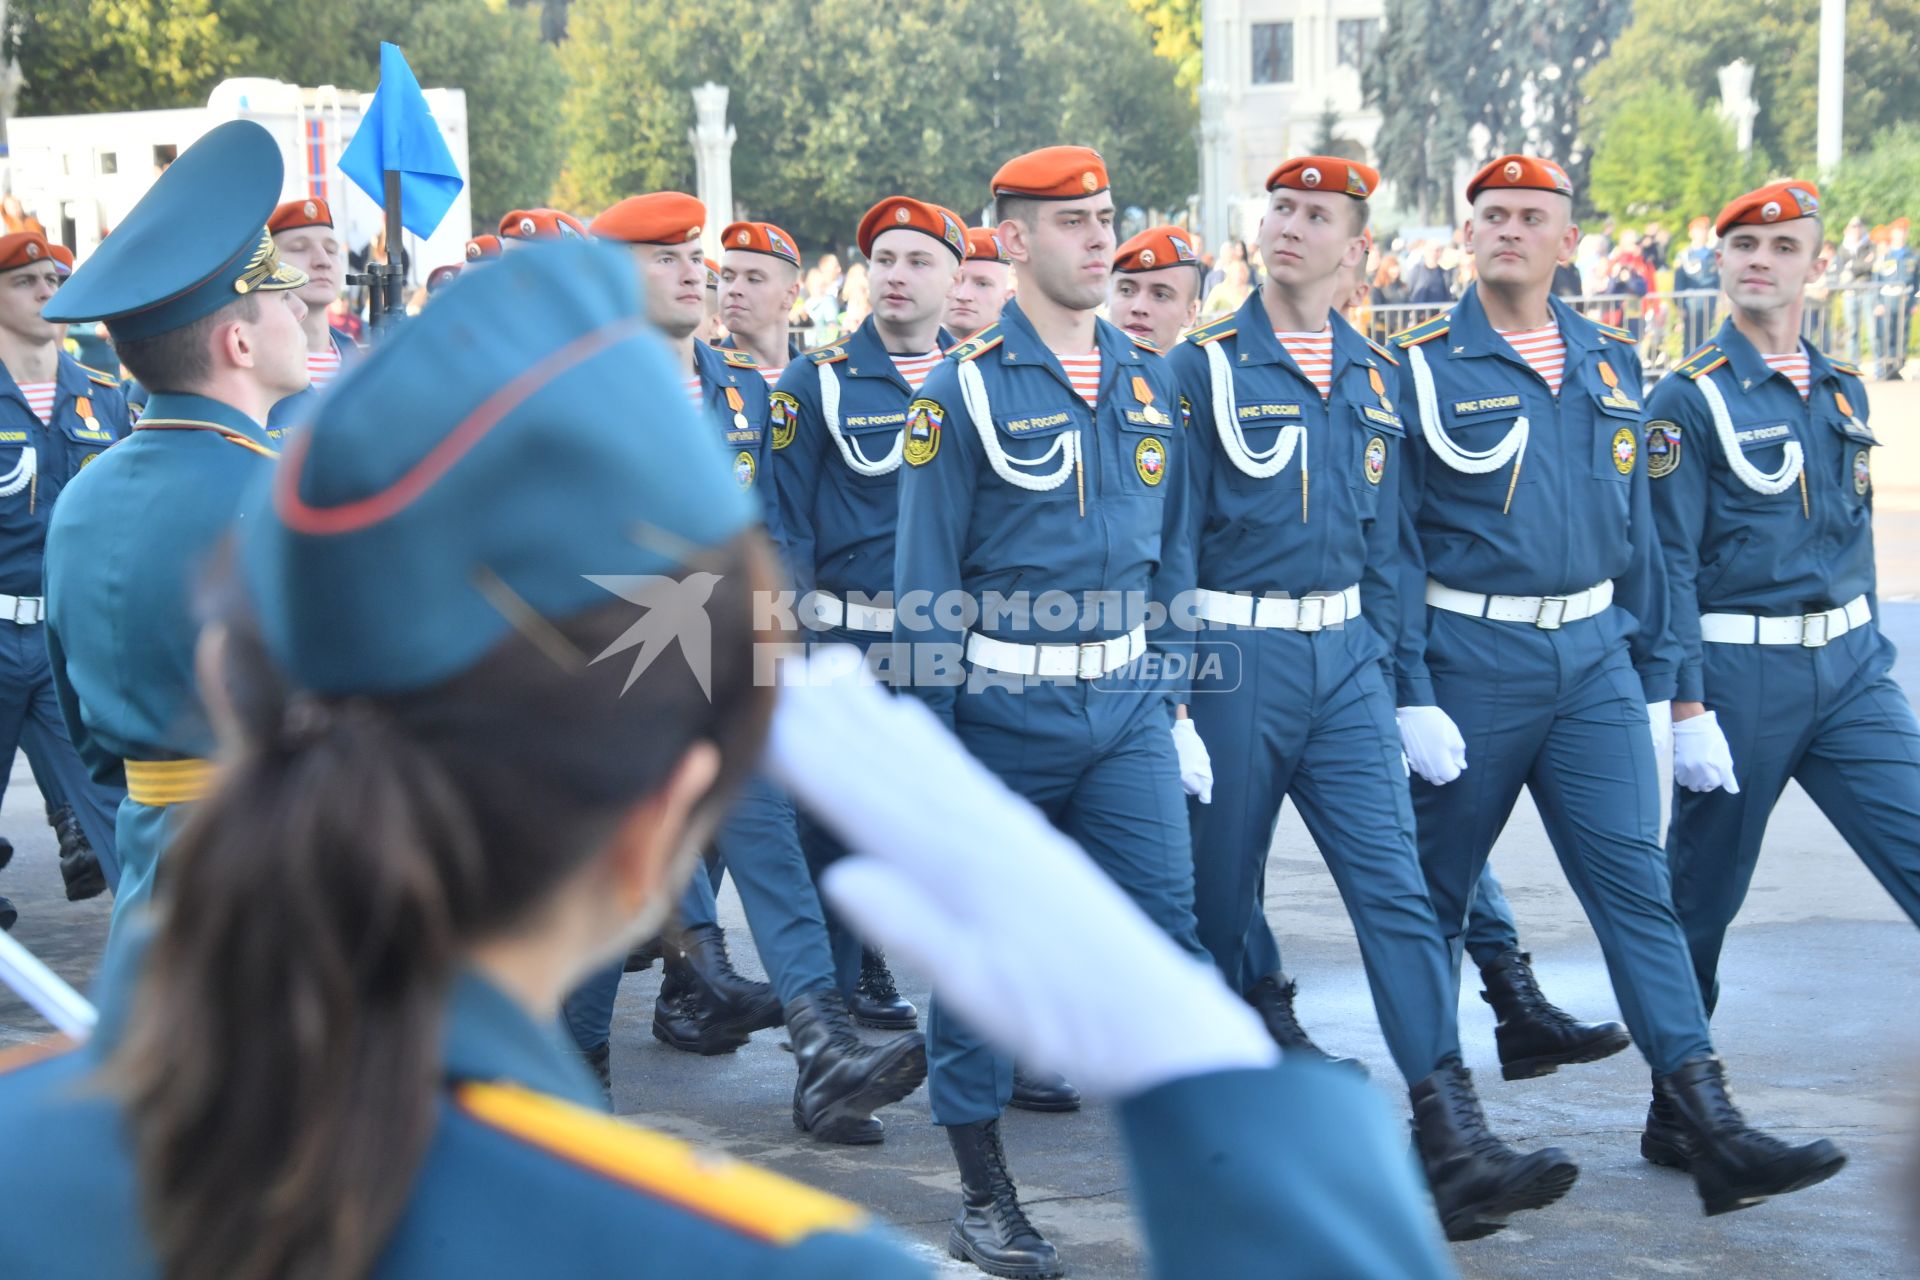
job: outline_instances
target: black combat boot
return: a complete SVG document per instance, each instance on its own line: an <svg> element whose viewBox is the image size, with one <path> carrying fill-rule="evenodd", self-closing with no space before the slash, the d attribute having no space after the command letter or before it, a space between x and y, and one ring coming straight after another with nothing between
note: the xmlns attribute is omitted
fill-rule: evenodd
<svg viewBox="0 0 1920 1280"><path fill-rule="evenodd" d="M917 1007L901 996L883 954L875 949L867 948L862 951L861 971L854 995L849 1003L854 1021L862 1025L883 1030L911 1030L917 1025Z"/></svg>
<svg viewBox="0 0 1920 1280"><path fill-rule="evenodd" d="M822 1141L858 1145L881 1142L885 1131L874 1112L911 1094L927 1077L925 1039L915 1031L896 1035L874 1046L861 1041L854 1031L846 1003L837 989L809 991L787 1006L785 1016L798 1069L792 1106L795 1126Z"/></svg>
<svg viewBox="0 0 1920 1280"><path fill-rule="evenodd" d="M9 898L0 895L0 932L10 931L18 919L18 912L15 906Z"/></svg>
<svg viewBox="0 0 1920 1280"><path fill-rule="evenodd" d="M1040 1280L1065 1275L1054 1248L1029 1220L1019 1202L1016 1188L1007 1169L997 1119L946 1128L961 1176L964 1203L949 1232L949 1255L975 1265L990 1275L1018 1280Z"/></svg>
<svg viewBox="0 0 1920 1280"><path fill-rule="evenodd" d="M1083 1101L1079 1092L1062 1074L1016 1065L1013 1089L1009 1105L1025 1110L1041 1112L1072 1112L1080 1109Z"/></svg>
<svg viewBox="0 0 1920 1280"><path fill-rule="evenodd" d="M67 899L74 902L90 899L104 892L108 888L103 869L73 809L69 806L63 806L53 814L51 823L58 839L60 867Z"/></svg>
<svg viewBox="0 0 1920 1280"><path fill-rule="evenodd" d="M1675 1108L1656 1085L1653 1090L1646 1123L1641 1139L1641 1153L1648 1162L1683 1171L1691 1170L1691 1154L1687 1130Z"/></svg>
<svg viewBox="0 0 1920 1280"><path fill-rule="evenodd" d="M1692 1058L1671 1074L1656 1078L1656 1090L1670 1105L1682 1139L1678 1148L1695 1180L1705 1213L1710 1216L1749 1207L1771 1196L1800 1190L1828 1179L1844 1166L1847 1157L1828 1139L1794 1146L1750 1126L1733 1102L1727 1089L1724 1066L1716 1056ZM1643 1134L1643 1154L1648 1146Z"/></svg>
<svg viewBox="0 0 1920 1280"><path fill-rule="evenodd" d="M603 1041L596 1047L582 1051L584 1060L597 1081L607 1108L611 1113L613 1107L610 1062L610 1042Z"/></svg>
<svg viewBox="0 0 1920 1280"><path fill-rule="evenodd" d="M1513 1212L1547 1207L1565 1195L1578 1178L1578 1166L1557 1146L1524 1154L1507 1145L1490 1131L1468 1071L1453 1060L1411 1088L1415 1142L1447 1239L1455 1242L1476 1239L1502 1230Z"/></svg>
<svg viewBox="0 0 1920 1280"><path fill-rule="evenodd" d="M1334 1057L1318 1047L1309 1037L1298 1021L1293 1008L1296 984L1277 972L1260 979L1245 995L1246 1001L1259 1013L1269 1033L1284 1053L1314 1059L1359 1072L1363 1077L1367 1075L1366 1067L1356 1059Z"/></svg>
<svg viewBox="0 0 1920 1280"><path fill-rule="evenodd" d="M766 1026L759 1004L751 998L743 1005L727 1004L704 983L686 955L671 945L663 952L664 974L655 1006L652 1030L655 1038L674 1048L704 1056L731 1053L746 1044L752 1031ZM763 1000L778 1011L778 1003L768 987Z"/></svg>
<svg viewBox="0 0 1920 1280"><path fill-rule="evenodd" d="M14 847L9 839L0 835L0 869L4 869L10 862L14 853Z"/></svg>
<svg viewBox="0 0 1920 1280"><path fill-rule="evenodd" d="M664 945L661 938L657 936L632 948L623 966L623 973L641 972L650 969L654 962L662 958Z"/></svg>
<svg viewBox="0 0 1920 1280"><path fill-rule="evenodd" d="M1600 1060L1626 1049L1632 1041L1625 1027L1618 1022L1588 1023L1579 1021L1547 1000L1540 989L1530 965L1530 954L1510 948L1480 969L1486 987L1480 995L1497 1013L1496 1042L1504 1080L1528 1079L1553 1073L1559 1066Z"/></svg>

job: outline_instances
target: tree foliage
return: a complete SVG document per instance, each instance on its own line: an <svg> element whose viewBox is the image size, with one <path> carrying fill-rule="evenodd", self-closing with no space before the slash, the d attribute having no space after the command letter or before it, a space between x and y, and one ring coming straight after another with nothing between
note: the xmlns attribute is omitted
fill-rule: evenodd
<svg viewBox="0 0 1920 1280"><path fill-rule="evenodd" d="M212 0L18 0L7 7L6 44L22 68L23 82L15 108L20 115L48 115L197 105L220 78L236 73L251 50L226 40Z"/></svg>
<svg viewBox="0 0 1920 1280"><path fill-rule="evenodd" d="M1601 127L1590 168L1590 204L1599 212L1626 222L1656 221L1675 229L1697 215L1711 216L1731 195L1757 184L1761 179L1738 154L1732 127L1711 111L1678 94L1648 94L1612 114Z"/></svg>
<svg viewBox="0 0 1920 1280"><path fill-rule="evenodd" d="M1202 0L1127 0L1132 10L1146 21L1152 31L1154 53L1174 64L1176 71L1175 84L1190 95L1196 95L1203 76L1202 44L1204 7Z"/></svg>
<svg viewBox="0 0 1920 1280"><path fill-rule="evenodd" d="M1910 217L1920 208L1920 125L1907 120L1879 132L1869 147L1849 155L1822 190L1824 217L1828 228L1840 228L1855 214L1870 224L1884 223L1903 216Z"/></svg>

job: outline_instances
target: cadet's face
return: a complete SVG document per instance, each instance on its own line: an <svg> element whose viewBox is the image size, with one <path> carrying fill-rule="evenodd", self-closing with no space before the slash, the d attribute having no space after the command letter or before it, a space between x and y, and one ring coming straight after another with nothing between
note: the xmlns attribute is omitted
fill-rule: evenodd
<svg viewBox="0 0 1920 1280"><path fill-rule="evenodd" d="M1571 220L1571 199L1554 192L1513 189L1483 190L1476 199L1467 232L1478 279L1487 284L1507 286L1544 286L1550 283L1557 264L1573 255L1579 232Z"/></svg>
<svg viewBox="0 0 1920 1280"><path fill-rule="evenodd" d="M306 363L307 345L301 323L308 309L296 290L280 290L259 295L259 319L251 322L241 322L248 345L254 356L253 371L261 386L284 396L306 389L309 382Z"/></svg>
<svg viewBox="0 0 1920 1280"><path fill-rule="evenodd" d="M310 309L324 309L338 297L342 286L341 271L343 260L339 240L331 227L315 226L276 233L274 239L282 259L306 272L310 281L297 292Z"/></svg>
<svg viewBox="0 0 1920 1280"><path fill-rule="evenodd" d="M691 336L704 320L705 292L704 252L698 240L676 245L648 244L633 245L632 249L639 264L647 295L648 319L669 336L677 340Z"/></svg>
<svg viewBox="0 0 1920 1280"><path fill-rule="evenodd" d="M946 297L954 281L957 259L941 242L918 230L894 229L882 233L873 240L869 266L870 309L879 322L904 326L918 325L942 316Z"/></svg>
<svg viewBox="0 0 1920 1280"><path fill-rule="evenodd" d="M1802 218L1763 226L1741 225L1730 228L1719 247L1721 283L1733 305L1746 311L1771 312L1800 299L1806 286L1820 275L1820 225L1816 219Z"/></svg>
<svg viewBox="0 0 1920 1280"><path fill-rule="evenodd" d="M1298 286L1322 282L1360 257L1365 248L1356 226L1352 199L1344 195L1279 188L1271 193L1268 208L1258 229L1258 244L1268 276L1283 285Z"/></svg>
<svg viewBox="0 0 1920 1280"><path fill-rule="evenodd" d="M1041 293L1057 305L1070 310L1093 310L1105 301L1116 241L1114 229L1114 208L1111 192L1102 192L1083 201L1052 201L1036 203L1032 226L1015 221L1001 224L1002 241Z"/></svg>
<svg viewBox="0 0 1920 1280"><path fill-rule="evenodd" d="M733 333L760 333L784 326L797 292L797 267L770 255L753 251L729 250L723 254L719 295L720 320Z"/></svg>
<svg viewBox="0 0 1920 1280"><path fill-rule="evenodd" d="M57 289L61 279L52 261L46 261L0 273L0 330L27 343L45 343L56 339L56 327L41 319L41 311Z"/></svg>
<svg viewBox="0 0 1920 1280"><path fill-rule="evenodd" d="M1011 269L1007 264L993 261L968 261L959 271L947 296L943 326L955 336L966 336L979 331L996 322L1009 295Z"/></svg>
<svg viewBox="0 0 1920 1280"><path fill-rule="evenodd" d="M1196 269L1187 263L1143 272L1118 272L1114 274L1108 305L1109 319L1125 331L1152 344L1162 352L1171 350L1181 332L1195 317L1198 305L1199 279Z"/></svg>

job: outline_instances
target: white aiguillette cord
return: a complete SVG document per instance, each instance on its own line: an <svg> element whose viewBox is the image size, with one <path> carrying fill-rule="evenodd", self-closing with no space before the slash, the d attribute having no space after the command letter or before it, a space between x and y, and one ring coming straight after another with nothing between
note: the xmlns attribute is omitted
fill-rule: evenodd
<svg viewBox="0 0 1920 1280"><path fill-rule="evenodd" d="M840 416L840 384L830 364L819 364L822 415L830 433L848 467L859 474L874 477L890 474L900 466L904 454L905 427L894 433L891 450L879 461L870 460L861 452L858 442L846 436L842 430Z"/></svg>
<svg viewBox="0 0 1920 1280"><path fill-rule="evenodd" d="M85 1039L97 1023L97 1013L90 1003L21 944L5 933L0 933L0 984L12 990L62 1033L76 1039Z"/></svg>
<svg viewBox="0 0 1920 1280"><path fill-rule="evenodd" d="M1059 455L1060 463L1052 472L1042 473L1020 471L1001 446L993 421L984 380L978 369L970 362L961 362L958 367L964 404L994 473L1008 483L1031 492L1046 492L1060 487L1074 471L1078 457L1079 435L1078 431L1058 433L1053 445L1045 454L1021 465L1043 467Z"/></svg>
<svg viewBox="0 0 1920 1280"><path fill-rule="evenodd" d="M1530 433L1529 419L1519 416L1504 437L1488 450L1476 451L1463 449L1452 441L1440 423L1437 396L1431 371L1419 345L1405 347L1414 374L1418 407L1423 437L1436 458L1453 470L1466 474L1488 474L1513 461L1513 471L1503 506L1503 514L1508 514Z"/></svg>
<svg viewBox="0 0 1920 1280"><path fill-rule="evenodd" d="M1720 443L1731 471L1742 483L1755 492L1770 496L1780 494L1800 480L1804 459L1801 443L1790 439L1784 444L1782 465L1772 474L1763 473L1748 460L1738 439L1725 399L1711 376L1707 374L1693 379L1706 402Z"/></svg>

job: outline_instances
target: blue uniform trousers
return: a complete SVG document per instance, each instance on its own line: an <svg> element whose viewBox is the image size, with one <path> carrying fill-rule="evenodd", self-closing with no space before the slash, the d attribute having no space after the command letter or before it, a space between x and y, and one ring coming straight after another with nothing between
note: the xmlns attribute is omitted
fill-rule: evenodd
<svg viewBox="0 0 1920 1280"><path fill-rule="evenodd" d="M1181 947L1202 956L1193 913L1193 854L1177 759L1171 736L1171 711L1162 692L1126 687L1117 675L1112 682L1030 682L1022 689L987 688L960 695L956 707L956 733L969 750L1010 787L1040 808L1055 826L1080 843L1090 857ZM945 1010L936 993L927 1015L930 1103L936 1124L959 1125L997 1118L1011 1096L1014 1064Z"/></svg>
<svg viewBox="0 0 1920 1280"><path fill-rule="evenodd" d="M1671 896L1666 858L1659 842L1659 784L1641 682L1630 662L1625 638L1629 617L1618 609L1553 630L1477 619L1432 609L1427 654L1437 702L1454 720L1466 741L1468 768L1442 788L1411 780L1421 857L1433 906L1459 963L1470 894L1523 786L1529 788L1565 873L1599 940L1625 1020L1656 1073L1668 1073L1690 1058L1711 1052L1706 1016Z"/></svg>
<svg viewBox="0 0 1920 1280"><path fill-rule="evenodd" d="M115 811L125 791L94 782L72 744L54 691L43 625L20 625L0 618L0 759L0 798L4 796L15 748L23 749L50 810L63 802L72 806L112 888L118 886L121 873L115 838Z"/></svg>
<svg viewBox="0 0 1920 1280"><path fill-rule="evenodd" d="M1212 803L1188 802L1194 849L1195 907L1200 936L1230 984L1243 991L1272 970L1246 963L1250 913L1264 930L1260 901L1267 857L1282 800L1290 794L1338 886L1353 922L1384 1036L1406 1080L1424 1080L1458 1044L1451 964L1422 878L1392 696L1381 663L1382 646L1363 622L1309 634L1273 629L1214 627L1203 643L1230 641L1240 652L1241 680L1232 691L1194 693L1188 709L1215 765Z"/></svg>
<svg viewBox="0 0 1920 1280"><path fill-rule="evenodd" d="M1718 790L1702 795L1677 787L1667 846L1673 869L1673 900L1690 944L1696 975L1710 1011L1717 1000L1717 967L1726 932L1747 894L1770 815L1789 779L1797 780L1908 916L1920 925L1920 728L1908 699L1890 675L1894 648L1871 623L1819 648L1707 643L1702 645L1705 697L1728 740L1741 790L1737 796Z"/></svg>

